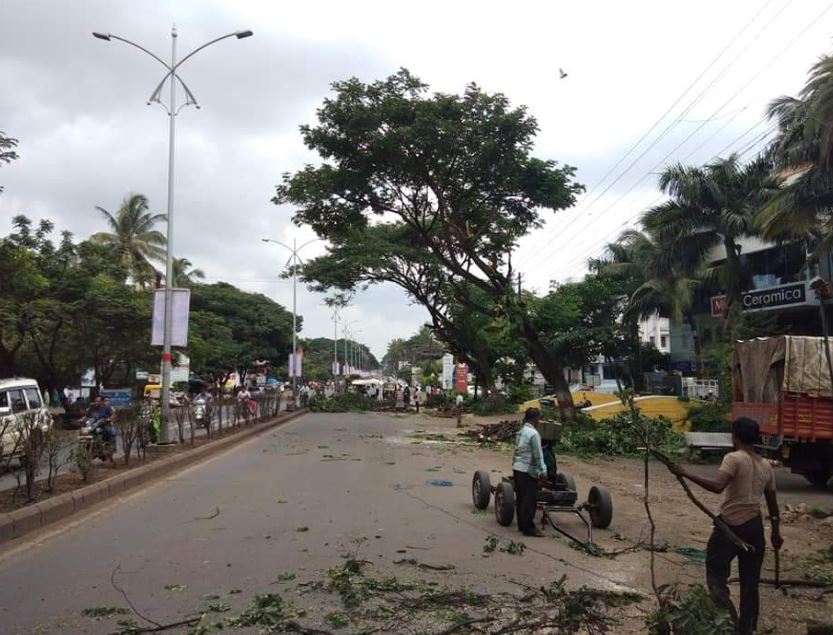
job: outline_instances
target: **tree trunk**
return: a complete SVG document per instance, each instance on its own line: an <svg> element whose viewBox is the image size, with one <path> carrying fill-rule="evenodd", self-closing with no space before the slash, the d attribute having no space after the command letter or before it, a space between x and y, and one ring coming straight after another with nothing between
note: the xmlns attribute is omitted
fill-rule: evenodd
<svg viewBox="0 0 833 635"><path fill-rule="evenodd" d="M732 334L739 324L741 313L740 266L739 257L739 249L732 237L726 237L724 240L724 247L726 251L725 279L727 308L727 314L726 318L728 323L730 335Z"/></svg>
<svg viewBox="0 0 833 635"><path fill-rule="evenodd" d="M567 421L575 421L576 412L568 383L564 376L564 367L553 358L543 345L537 333L525 315L521 324L521 337L530 355L547 382L554 387L560 411Z"/></svg>
<svg viewBox="0 0 833 635"><path fill-rule="evenodd" d="M685 312L685 317L687 324L688 324L692 334L692 341L695 354L695 360L697 372L697 375L700 376L701 345L699 336L693 314L689 312Z"/></svg>

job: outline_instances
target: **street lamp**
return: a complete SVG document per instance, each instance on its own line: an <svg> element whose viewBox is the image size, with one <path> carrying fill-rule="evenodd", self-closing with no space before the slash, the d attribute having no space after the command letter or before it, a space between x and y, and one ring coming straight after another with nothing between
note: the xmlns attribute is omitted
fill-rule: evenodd
<svg viewBox="0 0 833 635"><path fill-rule="evenodd" d="M199 109L199 105L193 94L176 72L183 63L198 52L217 42L232 37L243 39L253 35L252 30L242 30L233 32L214 39L193 50L178 62L176 58L176 47L177 31L174 25L171 31L172 44L170 64L140 45L125 38L108 33L92 32L95 38L105 41L117 40L134 47L147 54L165 67L168 71L152 94L147 103L157 102L166 110L169 117L169 149L167 211L166 260L164 306L164 323L162 366L161 406L162 422L160 439L161 443L168 443L168 426L170 419L171 352L172 332L173 238L174 185L175 129L176 116L182 108L192 105ZM185 103L177 110L176 103L176 80L181 86L186 96ZM169 106L163 105L160 96L165 83L170 78Z"/></svg>
<svg viewBox="0 0 833 635"><path fill-rule="evenodd" d="M297 335L297 272L298 264L303 262L298 255L301 250L308 245L322 239L316 238L312 239L303 244L299 248L297 245L297 239L293 239L293 245L292 247L280 241L267 238L262 238L263 242L277 244L289 250L291 254L286 266L292 266L293 296L293 325L292 334L293 338L292 347L291 365L289 369L292 374L292 379L293 395L297 395L297 365L296 361L297 347L296 341Z"/></svg>

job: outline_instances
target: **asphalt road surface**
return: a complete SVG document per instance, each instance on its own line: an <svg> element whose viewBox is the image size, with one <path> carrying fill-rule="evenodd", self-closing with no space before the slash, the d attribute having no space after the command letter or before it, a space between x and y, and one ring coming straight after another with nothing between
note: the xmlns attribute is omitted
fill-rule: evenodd
<svg viewBox="0 0 833 635"><path fill-rule="evenodd" d="M307 415L124 499L109 504L86 518L56 528L0 555L0 622L4 633L108 632L113 629L80 616L85 607L126 606L123 598L111 585L111 575L143 613L160 622L174 621L201 608L205 594L225 594L233 588L242 591L227 598L236 611L256 593L280 590L274 583L281 572L293 572L301 580L342 562L343 553L357 554L384 569L406 573L391 563L403 554L437 564L454 562L458 579L484 592L497 586L518 590L504 579L510 571L500 559L517 568L518 576L552 580L555 554L564 559L559 569L570 567L571 580L609 588L630 587L629 567L622 567L616 575L599 574L581 564L581 555L551 539L543 556L520 559L515 556L482 557L484 536L498 532L519 539L516 529L498 527L491 513L473 515L470 492L471 471L478 464L477 451L426 447L408 435L421 422L418 417L371 415Z"/></svg>
<svg viewBox="0 0 833 635"><path fill-rule="evenodd" d="M416 571L393 561L412 558L435 567L454 565L453 573L431 570L417 573L483 593L499 590L518 591L517 580L536 585L567 575L571 585L587 584L597 588L647 591L646 553L628 554L614 560L592 558L574 549L562 538L523 539L528 545L523 557L499 553L484 558L484 539L492 533L503 540L522 539L514 527L499 527L491 513L473 513L470 491L471 474L475 468L507 472L507 455L477 448L432 442L418 435L427 420L417 415L309 415L263 434L224 453L122 499L114 500L78 519L54 526L0 551L0 631L4 633L104 633L113 631L114 619L97 622L80 614L91 607L126 607L126 600L114 586L122 588L138 610L159 623L173 622L203 611L210 597L221 596L238 613L256 593L282 592L303 603L296 583L320 578L327 569L343 562L346 554L369 561L375 572L406 577ZM596 541L606 549L624 546L618 532L635 535L643 522L638 498L627 504L621 495L612 528L595 534ZM614 478L598 474L599 467L565 458L564 464L576 474L579 492L585 494L591 480ZM583 531L579 519L567 515L560 523L575 534ZM701 564L684 565L692 580L701 578Z"/></svg>

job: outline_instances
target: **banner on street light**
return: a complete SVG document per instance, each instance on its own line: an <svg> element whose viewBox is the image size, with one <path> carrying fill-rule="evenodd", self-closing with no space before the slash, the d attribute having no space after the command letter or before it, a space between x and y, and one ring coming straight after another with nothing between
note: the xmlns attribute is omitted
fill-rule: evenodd
<svg viewBox="0 0 833 635"><path fill-rule="evenodd" d="M295 354L288 354L288 361L289 377L302 377L302 365L303 355L297 353Z"/></svg>
<svg viewBox="0 0 833 635"><path fill-rule="evenodd" d="M171 346L182 347L187 347L190 297L190 290L174 288L172 292L172 311ZM165 289L157 289L155 293L152 323L152 337L151 346L164 346L165 293Z"/></svg>

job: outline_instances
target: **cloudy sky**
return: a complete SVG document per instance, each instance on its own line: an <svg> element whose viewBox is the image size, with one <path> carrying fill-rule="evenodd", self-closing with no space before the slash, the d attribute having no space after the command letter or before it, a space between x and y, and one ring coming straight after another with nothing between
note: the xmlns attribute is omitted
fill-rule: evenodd
<svg viewBox="0 0 833 635"><path fill-rule="evenodd" d="M280 174L316 160L301 144L297 125L311 122L332 81L354 76L370 82L405 66L437 90L459 92L471 81L528 106L541 125L536 154L578 167L577 177L589 190L574 209L552 216L545 227L523 240L516 258L529 285L544 290L549 281L580 277L586 257L596 255L658 197L654 175L668 161L705 162L716 154L739 151L750 157L772 131L762 112L771 97L798 92L816 57L833 49L833 2L813 0L522 2L324 2L108 0L4 0L0 5L0 130L20 139L20 160L0 169L0 233L7 233L14 214L49 218L83 238L103 228L95 205L114 210L129 191L147 194L153 211L165 212L168 128L164 110L144 103L162 76L160 64L124 43L94 40L91 31L109 32L136 41L165 59L170 53L170 26L176 22L181 54L227 32L249 27L256 35L245 40L228 39L196 55L180 72L203 107L185 109L178 116L174 245L176 254L190 258L212 281L225 280L247 290L260 291L291 308L291 283L276 278L289 254L260 238L305 242L314 234L290 223L291 209L269 203ZM346 316L379 357L392 337L408 337L427 317L395 288L379 287L358 296ZM333 324L320 296L301 289L298 302L306 336L331 336ZM313 242L302 255L314 256L324 248Z"/></svg>

